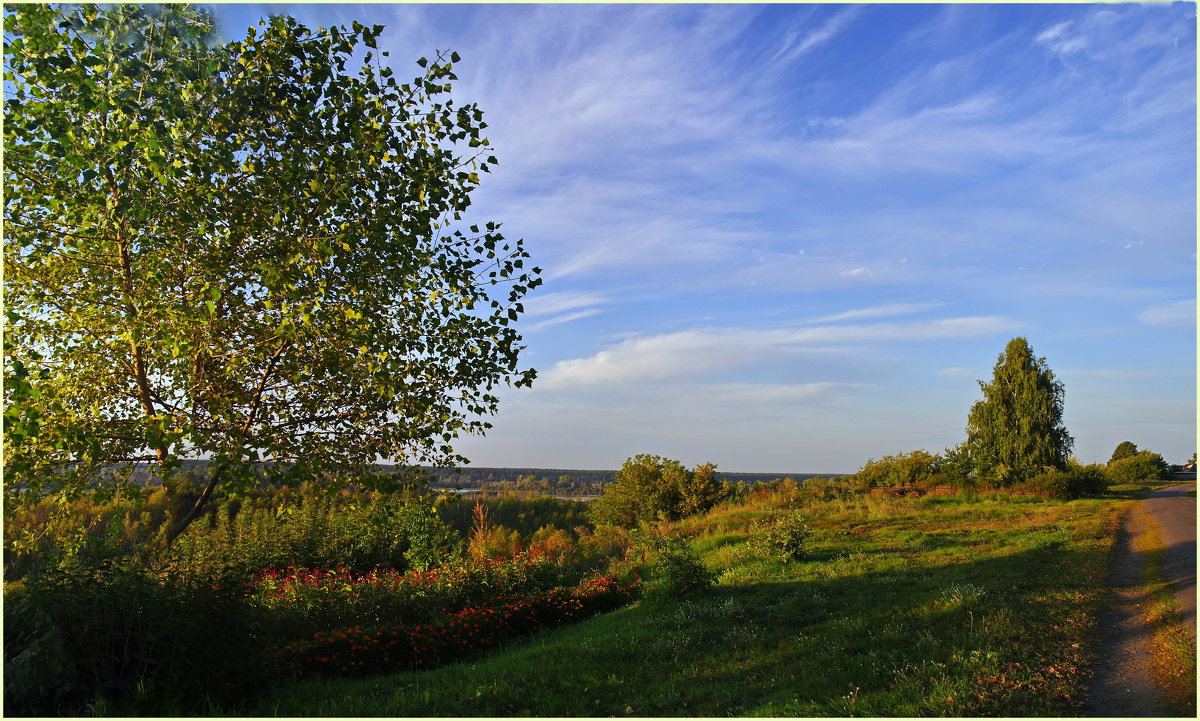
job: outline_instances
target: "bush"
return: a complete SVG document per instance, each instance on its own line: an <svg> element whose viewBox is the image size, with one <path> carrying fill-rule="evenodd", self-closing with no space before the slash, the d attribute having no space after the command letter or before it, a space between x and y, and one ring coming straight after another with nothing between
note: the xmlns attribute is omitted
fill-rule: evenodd
<svg viewBox="0 0 1200 721"><path fill-rule="evenodd" d="M893 487L904 487L932 485L938 478L942 459L940 455L931 454L924 450L917 450L909 453L886 456L877 461L871 458L852 478L856 485L867 488L880 486Z"/></svg>
<svg viewBox="0 0 1200 721"><path fill-rule="evenodd" d="M751 543L756 550L769 555L782 557L784 561L799 560L806 556L805 542L811 534L800 511L791 511L773 521L761 522L754 527Z"/></svg>
<svg viewBox="0 0 1200 721"><path fill-rule="evenodd" d="M612 483L605 485L602 496L591 503L588 514L593 525L615 525L627 528L704 513L729 496L730 488L718 481L713 464L703 464L690 471L677 461L646 454L628 459L616 474Z"/></svg>
<svg viewBox="0 0 1200 721"><path fill-rule="evenodd" d="M1020 485L1020 489L1045 493L1051 498L1064 499L1073 499L1088 495L1097 495L1104 492L1107 486L1107 479L1104 467L1098 464L1084 465L1069 463L1067 470L1049 469L1037 475Z"/></svg>
<svg viewBox="0 0 1200 721"><path fill-rule="evenodd" d="M1112 462L1106 468L1107 477L1114 483L1130 483L1142 480L1156 480L1164 477L1168 469L1168 465L1160 454L1144 450Z"/></svg>
<svg viewBox="0 0 1200 721"><path fill-rule="evenodd" d="M659 538L649 540L652 555L649 578L654 595L661 595L675 598L679 598L709 587L715 582L716 574L706 568L698 555L685 540L677 538Z"/></svg>

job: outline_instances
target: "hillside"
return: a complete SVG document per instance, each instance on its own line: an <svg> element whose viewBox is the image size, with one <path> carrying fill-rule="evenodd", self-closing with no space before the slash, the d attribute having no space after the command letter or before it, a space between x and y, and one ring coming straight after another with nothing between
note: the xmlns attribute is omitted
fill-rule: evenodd
<svg viewBox="0 0 1200 721"><path fill-rule="evenodd" d="M365 679L311 680L283 687L259 705L233 714L295 716L927 716L931 715L1070 716L1083 714L1082 695L1093 659L1092 637L1120 503L1101 499L1067 502L1003 496L895 498L838 494L802 499L765 494L659 530L684 535L716 578L715 585L681 600L647 597L628 607L565 627L510 641L488 655L428 671L403 672ZM774 518L800 500L812 531L804 560L789 563L763 554L750 542L757 522Z"/></svg>

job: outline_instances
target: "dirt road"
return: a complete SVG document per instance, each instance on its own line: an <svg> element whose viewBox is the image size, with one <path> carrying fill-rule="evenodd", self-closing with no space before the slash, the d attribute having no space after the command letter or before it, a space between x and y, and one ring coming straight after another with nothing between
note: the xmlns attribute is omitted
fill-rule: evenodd
<svg viewBox="0 0 1200 721"><path fill-rule="evenodd" d="M1140 587L1144 582L1142 556L1132 550L1133 539L1154 528L1167 551L1163 571L1167 579L1174 582L1181 615L1195 634L1196 606L1196 516L1195 499L1184 494L1195 489L1195 482L1158 490L1126 515L1118 536L1109 583L1111 589L1109 603L1098 619L1100 648L1094 679L1086 694L1088 716L1123 718L1163 717L1173 715L1162 693L1151 680L1149 652L1145 644L1149 631L1142 618L1142 608L1150 600Z"/></svg>
<svg viewBox="0 0 1200 721"><path fill-rule="evenodd" d="M1192 482L1159 490L1141 502L1142 509L1157 525L1160 538L1166 550L1163 571L1166 578L1176 584L1175 593L1180 606L1180 615L1193 634L1196 635L1196 571L1197 567L1196 544L1196 498L1184 495L1196 489L1196 484Z"/></svg>

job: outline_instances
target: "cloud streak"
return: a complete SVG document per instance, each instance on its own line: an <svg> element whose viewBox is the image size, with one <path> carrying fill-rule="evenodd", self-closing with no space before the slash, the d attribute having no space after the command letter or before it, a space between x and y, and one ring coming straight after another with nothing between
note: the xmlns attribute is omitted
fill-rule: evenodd
<svg viewBox="0 0 1200 721"><path fill-rule="evenodd" d="M840 326L836 325L792 329L758 330L733 328L694 330L627 339L587 357L560 361L547 372L540 383L542 388L561 389L592 385L625 385L652 384L701 377L710 377L736 368L753 364L764 358L817 350L831 345L866 344L987 336L1012 330L1016 324L1001 317L964 317L914 323L880 324Z"/></svg>

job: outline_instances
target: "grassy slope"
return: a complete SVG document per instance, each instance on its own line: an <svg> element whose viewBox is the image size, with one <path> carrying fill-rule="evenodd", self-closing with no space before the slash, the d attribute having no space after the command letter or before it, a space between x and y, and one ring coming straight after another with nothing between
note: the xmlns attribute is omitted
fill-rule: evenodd
<svg viewBox="0 0 1200 721"><path fill-rule="evenodd" d="M968 715L1076 715L1086 675L1088 645L1113 536L1117 503L1089 500L1066 503L1026 499L983 499L970 503L950 496L913 499L859 497L815 503L809 507L812 558L788 565L754 555L745 545L747 523L773 510L762 503L723 509L681 525L720 580L711 591L680 603L645 601L604 616L517 642L484 658L428 672L404 673L364 680L311 681L287 686L246 714L297 716L584 716L865 715L869 716Z"/></svg>

